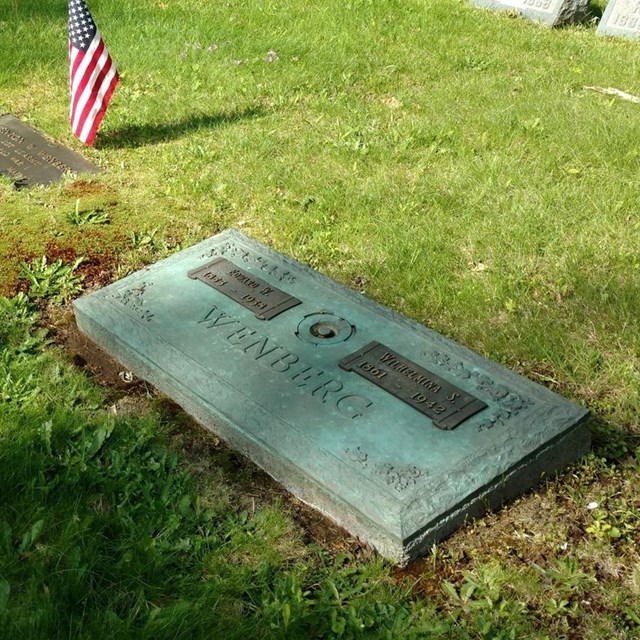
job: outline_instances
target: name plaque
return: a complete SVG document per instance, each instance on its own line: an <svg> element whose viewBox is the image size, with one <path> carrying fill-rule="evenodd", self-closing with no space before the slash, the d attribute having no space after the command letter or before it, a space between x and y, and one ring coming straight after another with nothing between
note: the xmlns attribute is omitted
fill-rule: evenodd
<svg viewBox="0 0 640 640"><path fill-rule="evenodd" d="M220 257L198 268L188 272L189 277L200 281L219 291L251 311L261 320L270 320L286 310L301 304L301 300L290 295L271 284L244 270L225 258Z"/></svg>
<svg viewBox="0 0 640 640"><path fill-rule="evenodd" d="M485 403L433 373L402 356L379 342L371 342L363 348L340 361L338 366L347 371L353 371L405 402L431 419L436 427L446 430L452 430L465 420L487 407Z"/></svg>

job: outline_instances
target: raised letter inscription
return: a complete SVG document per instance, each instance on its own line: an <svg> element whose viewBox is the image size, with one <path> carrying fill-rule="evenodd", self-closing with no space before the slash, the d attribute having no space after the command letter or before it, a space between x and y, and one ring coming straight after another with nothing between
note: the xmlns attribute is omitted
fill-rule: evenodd
<svg viewBox="0 0 640 640"><path fill-rule="evenodd" d="M259 320L269 320L281 313L295 306L300 305L302 301L290 295L252 274L240 268L225 258L219 257L188 273L190 278L199 280L224 294L253 312Z"/></svg>
<svg viewBox="0 0 640 640"><path fill-rule="evenodd" d="M342 359L339 364L342 369L355 372L413 407L431 419L434 425L441 429L452 430L468 418L487 407L485 403L459 388L402 356L379 342L371 342L360 350Z"/></svg>

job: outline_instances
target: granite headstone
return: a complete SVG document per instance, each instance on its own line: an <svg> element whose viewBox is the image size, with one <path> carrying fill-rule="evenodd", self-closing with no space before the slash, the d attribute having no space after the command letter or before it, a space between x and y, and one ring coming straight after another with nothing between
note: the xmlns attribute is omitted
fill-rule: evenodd
<svg viewBox="0 0 640 640"><path fill-rule="evenodd" d="M620 36L635 39L640 38L640 0L610 0L600 21L596 33L597 35Z"/></svg>
<svg viewBox="0 0 640 640"><path fill-rule="evenodd" d="M471 0L474 5L495 10L512 11L529 19L553 27L582 20L587 12L589 0Z"/></svg>
<svg viewBox="0 0 640 640"><path fill-rule="evenodd" d="M16 186L21 187L39 184L45 185L57 181L67 172L88 173L95 173L101 170L75 152L58 144L49 141L38 131L10 114L0 115L0 174L14 179Z"/></svg>
<svg viewBox="0 0 640 640"><path fill-rule="evenodd" d="M521 493L580 456L589 448L589 435L583 424L588 411L562 397L235 231L227 231L75 301L75 312L79 329L128 368L143 377L281 482L288 490L403 565L471 518Z"/></svg>

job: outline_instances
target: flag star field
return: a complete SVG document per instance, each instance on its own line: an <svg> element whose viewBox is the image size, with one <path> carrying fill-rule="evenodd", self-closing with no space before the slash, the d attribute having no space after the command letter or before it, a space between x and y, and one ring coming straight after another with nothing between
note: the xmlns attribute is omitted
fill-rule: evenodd
<svg viewBox="0 0 640 640"><path fill-rule="evenodd" d="M69 5L69 19L68 24L70 41L75 47L85 52L88 50L89 46L97 32L96 26L88 10L84 0L70 0Z"/></svg>

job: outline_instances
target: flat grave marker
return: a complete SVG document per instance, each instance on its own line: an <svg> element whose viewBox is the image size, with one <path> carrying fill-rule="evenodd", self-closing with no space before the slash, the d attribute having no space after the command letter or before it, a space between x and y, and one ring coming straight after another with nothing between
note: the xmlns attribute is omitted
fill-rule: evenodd
<svg viewBox="0 0 640 640"><path fill-rule="evenodd" d="M17 187L23 187L38 184L46 185L58 181L66 172L97 173L100 169L75 152L60 145L49 141L38 131L10 114L0 115L0 174L13 178Z"/></svg>
<svg viewBox="0 0 640 640"><path fill-rule="evenodd" d="M74 302L79 329L128 368L150 382L283 484L289 490L401 565L417 557L468 519L521 493L588 451L587 410L479 355L235 231L226 231Z"/></svg>
<svg viewBox="0 0 640 640"><path fill-rule="evenodd" d="M496 10L513 11L531 20L553 27L582 20L587 12L589 0L470 0L477 6Z"/></svg>
<svg viewBox="0 0 640 640"><path fill-rule="evenodd" d="M640 0L609 0L603 15L598 25L596 35L615 36L620 36L635 39L640 38Z"/></svg>

